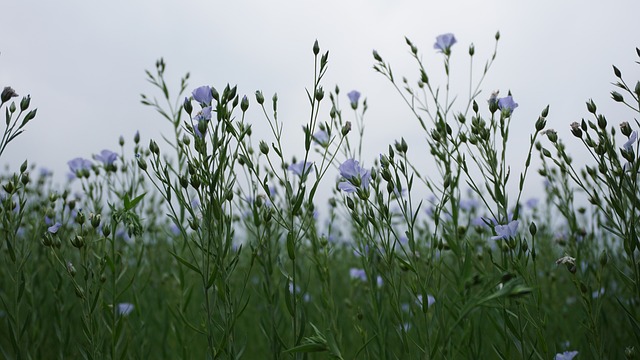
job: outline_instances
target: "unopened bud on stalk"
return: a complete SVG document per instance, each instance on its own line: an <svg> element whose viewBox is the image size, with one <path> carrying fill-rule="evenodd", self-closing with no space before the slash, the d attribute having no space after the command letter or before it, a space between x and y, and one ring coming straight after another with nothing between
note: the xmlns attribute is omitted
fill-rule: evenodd
<svg viewBox="0 0 640 360"><path fill-rule="evenodd" d="M570 124L571 130L571 131L574 136L578 138L582 138L582 134L583 134L579 123L575 122L574 122Z"/></svg>
<svg viewBox="0 0 640 360"><path fill-rule="evenodd" d="M83 225L86 219L86 218L84 214L81 210L79 210L76 216L75 220L77 224Z"/></svg>
<svg viewBox="0 0 640 360"><path fill-rule="evenodd" d="M137 161L138 165L141 170L146 171L147 169L147 164L144 158L138 157Z"/></svg>
<svg viewBox="0 0 640 360"><path fill-rule="evenodd" d="M591 98L587 103L586 101L587 108L590 113L595 114L597 109L596 105Z"/></svg>
<svg viewBox="0 0 640 360"><path fill-rule="evenodd" d="M632 131L632 130L629 123L625 121L620 124L620 129L622 134L628 137L631 135Z"/></svg>
<svg viewBox="0 0 640 360"><path fill-rule="evenodd" d="M103 236L106 238L111 234L111 229L109 224L103 224L102 231Z"/></svg>
<svg viewBox="0 0 640 360"><path fill-rule="evenodd" d="M21 112L22 111L24 111L28 109L30 102L30 95L26 95L28 96L22 98L20 105Z"/></svg>
<svg viewBox="0 0 640 360"><path fill-rule="evenodd" d="M351 127L351 122L347 121L343 127L342 126L341 132L343 136L345 136L351 131L352 125Z"/></svg>
<svg viewBox="0 0 640 360"><path fill-rule="evenodd" d="M319 44L317 40L315 40L313 47L313 53L314 55L318 55L320 51L320 49Z"/></svg>
<svg viewBox="0 0 640 360"><path fill-rule="evenodd" d="M623 96L619 93L616 91L612 91L611 94L613 100L617 102L623 102L624 100Z"/></svg>
<svg viewBox="0 0 640 360"><path fill-rule="evenodd" d="M68 273L73 277L75 276L77 272L74 266L71 262L67 262L66 267Z"/></svg>
<svg viewBox="0 0 640 360"><path fill-rule="evenodd" d="M264 101L264 97L261 91L257 90L255 94L257 103L260 105L263 105Z"/></svg>
<svg viewBox="0 0 640 360"><path fill-rule="evenodd" d="M260 141L259 146L260 151L265 155L268 155L270 149L266 142L264 141Z"/></svg>
<svg viewBox="0 0 640 360"><path fill-rule="evenodd" d="M96 214L92 216L91 217L91 224L94 229L99 227L101 220L101 216L100 214Z"/></svg>
<svg viewBox="0 0 640 360"><path fill-rule="evenodd" d="M84 246L85 242L82 236L78 235L75 236L75 237L71 239L71 242L73 246L79 249L80 249Z"/></svg>
<svg viewBox="0 0 640 360"><path fill-rule="evenodd" d="M241 110L244 112L246 112L249 106L249 101L246 95L244 95L241 102L240 103Z"/></svg>

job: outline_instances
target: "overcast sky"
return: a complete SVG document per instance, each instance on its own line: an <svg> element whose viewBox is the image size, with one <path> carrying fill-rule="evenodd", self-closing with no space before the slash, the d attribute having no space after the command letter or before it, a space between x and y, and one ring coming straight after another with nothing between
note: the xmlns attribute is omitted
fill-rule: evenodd
<svg viewBox="0 0 640 360"><path fill-rule="evenodd" d="M322 49L330 51L329 70L323 84L327 90L338 84L344 92L343 105L347 105L346 92L357 88L368 100L365 165L371 165L375 156L404 135L415 158L427 152L420 129L391 85L372 69L374 48L393 66L395 75L417 80L415 67L403 38L407 36L419 47L429 73L442 74L442 56L432 48L437 34L453 32L459 42L453 47L452 88L464 98L468 90L468 45L476 44L476 75L493 49L494 33L499 30L502 34L497 59L484 84L483 101L495 89L505 95L510 88L519 107L514 114L512 134L514 167L520 169L525 157L522 143L527 141L542 108L550 104L549 124L571 143L568 124L588 115L584 103L592 97L613 124L633 120L633 114L608 100L614 78L610 65L616 64L631 84L640 78L635 49L640 43L637 17L640 12L640 1L539 0L535 1L462 0L432 1L334 0L312 1L259 0L243 1L169 0L55 1L10 0L3 4L0 25L0 86L11 86L21 95L31 94L33 107L38 107L38 116L8 149L0 161L15 170L25 158L53 170L62 182L67 171L67 161L78 156L87 158L103 149L116 149L120 134L129 141L137 129L145 142L171 130L169 124L140 102L140 93L157 94L145 78L144 69L153 70L156 59L165 57L168 79L176 90L180 76L191 72L190 89L206 84L221 88L227 83L238 84L239 93L252 95L259 88L269 97L276 91L279 96L279 116L287 125L284 133L291 138L302 139L301 126L309 115L304 88L312 85L313 68L312 45L317 38ZM249 120L258 124L265 121L253 106ZM291 154L303 152L298 142L292 141ZM271 139L270 135L257 133L253 137Z"/></svg>

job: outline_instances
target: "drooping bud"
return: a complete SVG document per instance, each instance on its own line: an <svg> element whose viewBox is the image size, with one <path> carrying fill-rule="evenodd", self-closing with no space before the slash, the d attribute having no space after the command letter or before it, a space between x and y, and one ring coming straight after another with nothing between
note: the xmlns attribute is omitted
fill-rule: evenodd
<svg viewBox="0 0 640 360"><path fill-rule="evenodd" d="M17 97L18 95L13 88L12 88L8 86L6 87L5 87L0 95L0 101L3 103L8 101L13 97Z"/></svg>
<svg viewBox="0 0 640 360"><path fill-rule="evenodd" d="M571 130L571 131L574 136L578 138L582 138L582 131L579 123L578 122L574 122L570 124Z"/></svg>

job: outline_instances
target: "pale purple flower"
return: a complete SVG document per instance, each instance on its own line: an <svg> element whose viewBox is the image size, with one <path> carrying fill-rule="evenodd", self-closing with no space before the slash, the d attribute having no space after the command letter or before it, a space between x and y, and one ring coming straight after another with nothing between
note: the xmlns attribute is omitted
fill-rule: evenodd
<svg viewBox="0 0 640 360"><path fill-rule="evenodd" d="M512 96L509 96L498 99L498 108L508 116L512 114L513 110L518 107L518 104L513 100Z"/></svg>
<svg viewBox="0 0 640 360"><path fill-rule="evenodd" d="M212 108L213 107L209 106L202 109L202 110L197 113L193 119L195 123L193 126L194 126L194 131L198 137L203 137L203 135L198 128L201 121L205 121L207 122L211 120L212 114Z"/></svg>
<svg viewBox="0 0 640 360"><path fill-rule="evenodd" d="M78 157L71 160L67 163L71 171L74 175L76 175L81 171L85 170L88 171L90 170L92 166L92 162L89 160Z"/></svg>
<svg viewBox="0 0 640 360"><path fill-rule="evenodd" d="M201 86L192 91L192 95L195 100L202 104L209 105L210 105L213 99L211 88L208 86Z"/></svg>
<svg viewBox="0 0 640 360"><path fill-rule="evenodd" d="M434 44L434 48L447 55L450 54L450 49L457 41L455 37L452 33L448 33L440 35L436 37L436 43Z"/></svg>
<svg viewBox="0 0 640 360"><path fill-rule="evenodd" d="M519 220L514 220L505 225L495 225L494 229L497 235L492 237L491 240L495 240L504 239L514 238L517 234L517 230L519 225Z"/></svg>
<svg viewBox="0 0 640 360"><path fill-rule="evenodd" d="M347 94L347 95L350 101L351 107L354 109L356 109L358 104L359 99L361 95L361 93L355 90L352 91Z"/></svg>
<svg viewBox="0 0 640 360"><path fill-rule="evenodd" d="M339 189L348 193L354 193L360 186L365 189L368 189L371 178L371 171L362 168L357 160L349 159L339 166L340 175L347 181L343 181L338 184Z"/></svg>
<svg viewBox="0 0 640 360"><path fill-rule="evenodd" d="M130 303L121 303L117 304L117 313L123 316L128 316L134 309L134 305Z"/></svg>
<svg viewBox="0 0 640 360"><path fill-rule="evenodd" d="M307 174L313 171L313 163L311 162L299 162L289 165L288 170L293 172L294 173L299 176L303 176L303 173Z"/></svg>
<svg viewBox="0 0 640 360"><path fill-rule="evenodd" d="M322 146L327 146L329 143L329 136L327 132L322 130L320 130L313 134L313 140L315 141Z"/></svg>
<svg viewBox="0 0 640 360"><path fill-rule="evenodd" d="M366 281L367 277L365 271L362 269L355 268L351 268L349 272L350 274L351 279L359 279L363 281Z"/></svg>
<svg viewBox="0 0 640 360"><path fill-rule="evenodd" d="M102 162L104 166L108 166L113 165L113 164L117 159L117 155L115 152L105 149L106 150L102 150L100 154L97 154L93 155L94 160L96 160Z"/></svg>
<svg viewBox="0 0 640 360"><path fill-rule="evenodd" d="M383 286L384 282L382 277L381 276L377 276L376 281L377 287L379 287L379 288Z"/></svg>
<svg viewBox="0 0 640 360"><path fill-rule="evenodd" d="M52 234L56 234L57 233L59 229L62 225L60 222L56 222L55 224L49 227L48 227L47 231Z"/></svg>
<svg viewBox="0 0 640 360"><path fill-rule="evenodd" d="M40 169L40 177L49 177L53 175L52 171L47 168L43 167L41 168Z"/></svg>
<svg viewBox="0 0 640 360"><path fill-rule="evenodd" d="M530 198L530 199L526 201L526 206L532 209L537 208L537 207L539 203L539 199L535 198Z"/></svg>
<svg viewBox="0 0 640 360"><path fill-rule="evenodd" d="M562 353L557 353L554 358L554 360L572 360L574 357L578 355L578 351L566 351Z"/></svg>
<svg viewBox="0 0 640 360"><path fill-rule="evenodd" d="M633 131L629 137L627 142L623 145L623 148L628 152L634 151L633 150L633 146L635 145L638 136L637 131Z"/></svg>

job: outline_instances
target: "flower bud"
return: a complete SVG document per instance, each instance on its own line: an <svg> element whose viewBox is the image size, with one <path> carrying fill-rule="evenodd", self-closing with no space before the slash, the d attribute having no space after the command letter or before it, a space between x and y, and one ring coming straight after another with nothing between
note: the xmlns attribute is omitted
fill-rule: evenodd
<svg viewBox="0 0 640 360"><path fill-rule="evenodd" d="M263 105L264 101L264 97L261 91L257 90L255 94L257 103L260 105Z"/></svg>
<svg viewBox="0 0 640 360"><path fill-rule="evenodd" d="M29 172L24 172L21 176L21 182L23 185L27 185L30 181Z"/></svg>
<svg viewBox="0 0 640 360"><path fill-rule="evenodd" d="M625 121L620 124L620 129L622 134L628 137L631 135L632 131L632 130L629 123Z"/></svg>
<svg viewBox="0 0 640 360"><path fill-rule="evenodd" d="M240 103L241 110L244 112L246 112L249 106L249 101L246 95L244 95L241 102Z"/></svg>
<svg viewBox="0 0 640 360"><path fill-rule="evenodd" d="M28 166L28 163L26 159L21 165L20 170L21 173L23 173L27 170Z"/></svg>
<svg viewBox="0 0 640 360"><path fill-rule="evenodd" d="M91 224L94 229L99 227L99 226L101 222L101 216L100 214L96 214L92 216L91 217Z"/></svg>
<svg viewBox="0 0 640 360"><path fill-rule="evenodd" d="M147 169L147 164L145 160L145 159L138 157L138 158L137 162L139 167L142 171L146 171Z"/></svg>
<svg viewBox="0 0 640 360"><path fill-rule="evenodd" d="M73 246L79 249L80 249L84 246L85 242L82 236L78 235L75 236L75 237L71 239L71 242Z"/></svg>
<svg viewBox="0 0 640 360"><path fill-rule="evenodd" d="M546 119L543 117L539 117L535 124L536 129L537 131L541 131L545 128L546 124Z"/></svg>
<svg viewBox="0 0 640 360"><path fill-rule="evenodd" d="M318 41L316 39L313 46L313 51L314 55L318 55L320 50Z"/></svg>
<svg viewBox="0 0 640 360"><path fill-rule="evenodd" d="M378 52L375 50L374 49L372 53L374 58L374 59L379 62L382 62L382 59Z"/></svg>
<svg viewBox="0 0 640 360"><path fill-rule="evenodd" d="M614 75L619 78L621 78L621 71L614 65L613 64Z"/></svg>
<svg viewBox="0 0 640 360"><path fill-rule="evenodd" d="M153 154L158 155L159 155L160 151L158 146L156 142L154 140L150 140L149 149Z"/></svg>
<svg viewBox="0 0 640 360"><path fill-rule="evenodd" d="M183 107L186 113L190 115L192 114L193 108L193 107L189 98L185 97L183 104Z"/></svg>
<svg viewBox="0 0 640 360"><path fill-rule="evenodd" d="M139 131L136 131L135 135L134 136L134 142L135 144L139 144L140 140L140 136Z"/></svg>
<svg viewBox="0 0 640 360"><path fill-rule="evenodd" d="M607 122L605 117L602 115L598 115L597 118L598 125L600 129L605 130L607 126Z"/></svg>
<svg viewBox="0 0 640 360"><path fill-rule="evenodd" d="M571 127L571 131L574 136L578 138L582 138L582 131L579 124L577 122L573 122L570 126Z"/></svg>
<svg viewBox="0 0 640 360"><path fill-rule="evenodd" d="M190 182L192 186L194 189L198 189L201 183L197 177L198 176L192 176L190 180Z"/></svg>
<svg viewBox="0 0 640 360"><path fill-rule="evenodd" d="M77 272L73 264L69 261L66 265L67 272L73 277L75 276Z"/></svg>
<svg viewBox="0 0 640 360"><path fill-rule="evenodd" d="M342 126L341 132L343 136L346 136L351 130L351 122L347 121L343 127Z"/></svg>
<svg viewBox="0 0 640 360"><path fill-rule="evenodd" d="M616 91L612 91L611 94L613 100L617 102L623 102L624 100L623 96L619 93Z"/></svg>
<svg viewBox="0 0 640 360"><path fill-rule="evenodd" d="M121 135L119 138L119 144L120 146L124 146L125 142L124 137Z"/></svg>
<svg viewBox="0 0 640 360"><path fill-rule="evenodd" d="M590 113L595 114L597 109L597 108L595 104L591 98L587 103L586 101L587 108Z"/></svg>
<svg viewBox="0 0 640 360"><path fill-rule="evenodd" d="M76 215L75 221L80 225L83 225L86 219L86 218L84 214L81 210L79 210Z"/></svg>
<svg viewBox="0 0 640 360"><path fill-rule="evenodd" d="M268 155L270 149L266 142L261 140L259 144L259 148L262 154L263 153L264 155Z"/></svg>
<svg viewBox="0 0 640 360"><path fill-rule="evenodd" d="M315 97L317 101L321 101L324 97L324 92L322 87L320 87L316 90Z"/></svg>
<svg viewBox="0 0 640 360"><path fill-rule="evenodd" d="M469 55L472 56L473 56L475 52L475 48L473 42L469 47Z"/></svg>
<svg viewBox="0 0 640 360"><path fill-rule="evenodd" d="M30 102L30 95L26 95L28 96L22 98L20 105L21 112L22 111L24 111L28 109Z"/></svg>
<svg viewBox="0 0 640 360"><path fill-rule="evenodd" d="M102 229L102 233L105 238L110 236L109 235L111 234L111 229L109 224L103 224Z"/></svg>
<svg viewBox="0 0 640 360"><path fill-rule="evenodd" d="M535 236L537 232L537 227L535 223L536 222L531 222L529 227L529 231L532 236Z"/></svg>
<svg viewBox="0 0 640 360"><path fill-rule="evenodd" d="M18 95L13 88L12 88L8 86L4 88L0 95L0 101L3 103L8 101L13 97L17 97Z"/></svg>

